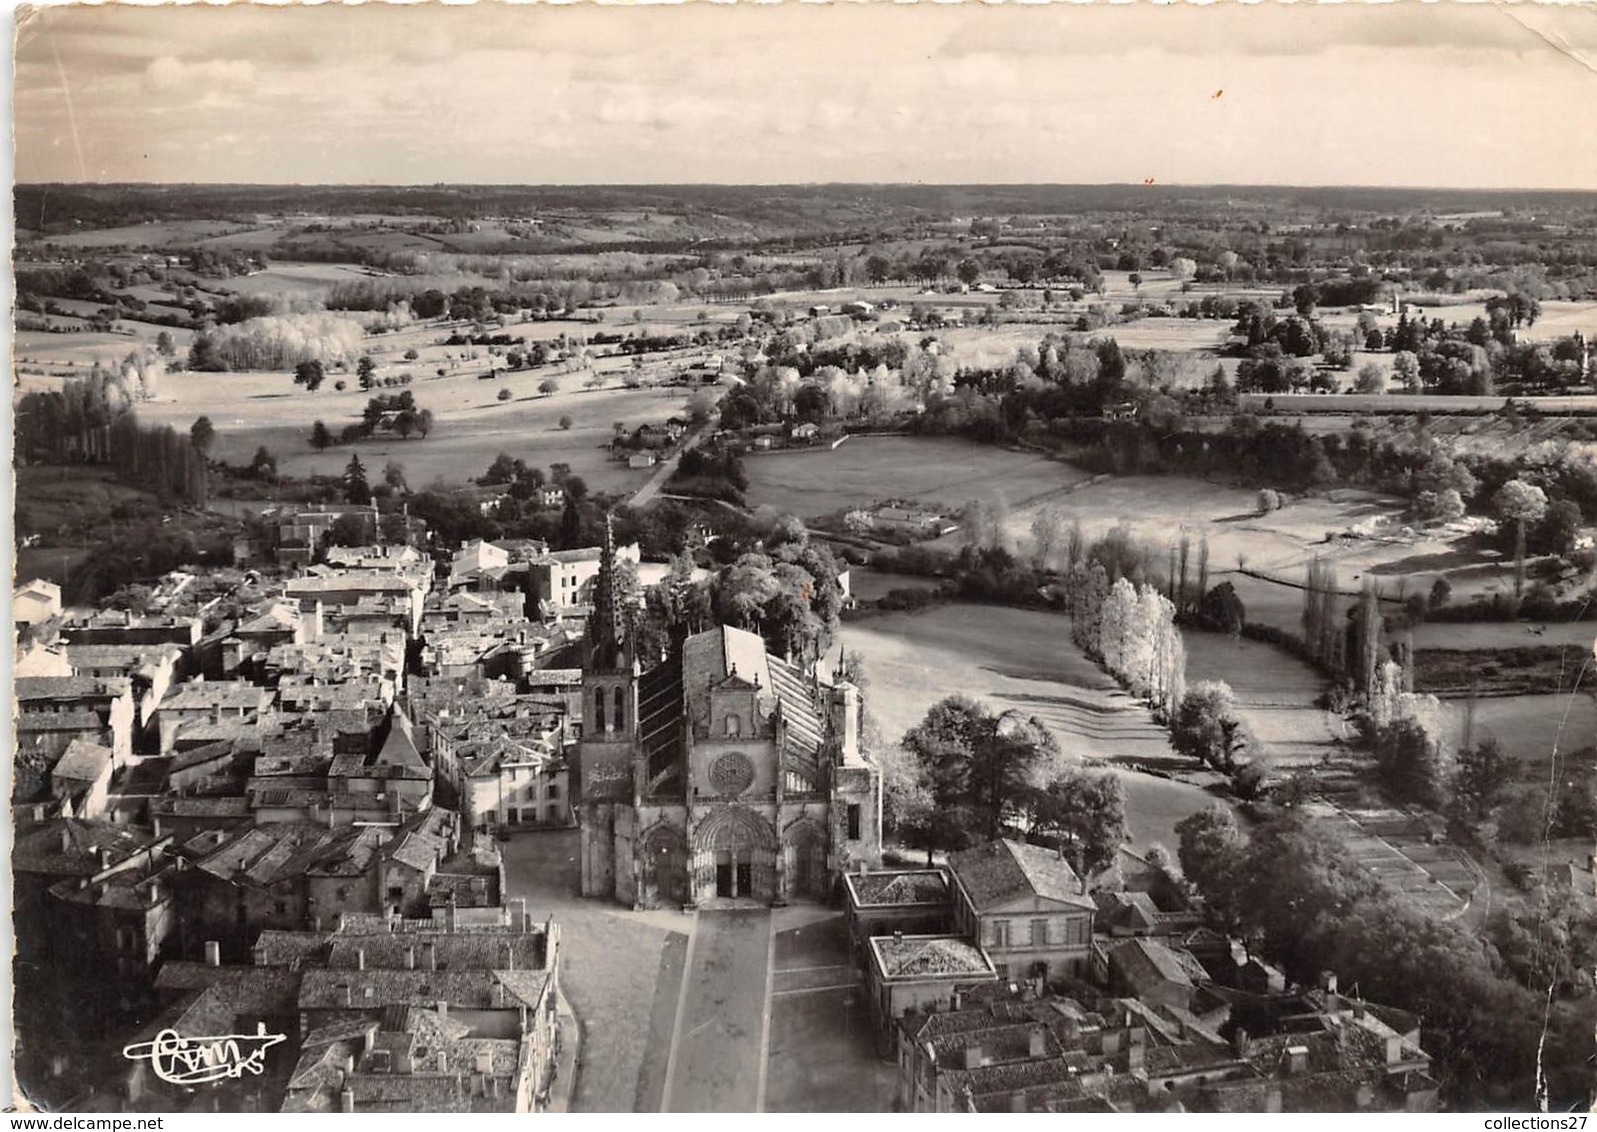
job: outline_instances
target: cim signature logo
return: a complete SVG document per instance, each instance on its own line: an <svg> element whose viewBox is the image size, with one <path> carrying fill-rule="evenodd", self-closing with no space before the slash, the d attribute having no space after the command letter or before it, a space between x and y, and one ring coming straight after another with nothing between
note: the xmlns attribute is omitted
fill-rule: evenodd
<svg viewBox="0 0 1597 1132"><path fill-rule="evenodd" d="M171 1029L161 1030L152 1041L126 1045L122 1054L130 1060L148 1059L157 1077L171 1084L191 1085L242 1077L246 1072L258 1076L264 1071L266 1053L270 1048L286 1041L286 1035L266 1033L264 1023L258 1023L257 1033L196 1037L186 1037Z"/></svg>

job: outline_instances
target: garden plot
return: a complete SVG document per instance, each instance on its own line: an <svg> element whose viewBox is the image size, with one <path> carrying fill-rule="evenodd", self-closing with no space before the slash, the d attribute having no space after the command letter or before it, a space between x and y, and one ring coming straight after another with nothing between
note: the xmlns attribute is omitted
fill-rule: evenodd
<svg viewBox="0 0 1597 1132"><path fill-rule="evenodd" d="M1346 811L1322 802L1306 806L1311 819L1325 825L1359 863L1393 890L1423 910L1442 919L1456 918L1467 910L1479 878L1454 850L1429 844L1425 828L1395 810Z"/></svg>

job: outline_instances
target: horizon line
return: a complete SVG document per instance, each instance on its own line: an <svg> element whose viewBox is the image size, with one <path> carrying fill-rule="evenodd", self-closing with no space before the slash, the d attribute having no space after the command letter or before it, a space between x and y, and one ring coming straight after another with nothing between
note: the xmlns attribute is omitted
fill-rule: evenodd
<svg viewBox="0 0 1597 1132"><path fill-rule="evenodd" d="M1027 188L1156 190L1167 189L1338 191L1405 191L1474 193L1597 194L1597 187L1551 186L1493 186L1402 183L1372 184L1265 182L1104 181L1100 182L1024 181L701 181L531 182L519 181L386 181L316 182L292 181L16 181L12 190L27 188L216 188L395 189L487 188L502 189L617 189L686 188L769 189L866 188L986 189Z"/></svg>

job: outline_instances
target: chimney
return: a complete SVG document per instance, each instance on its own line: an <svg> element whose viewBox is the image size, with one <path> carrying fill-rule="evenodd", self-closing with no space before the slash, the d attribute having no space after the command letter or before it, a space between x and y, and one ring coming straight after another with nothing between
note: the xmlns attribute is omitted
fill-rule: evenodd
<svg viewBox="0 0 1597 1132"><path fill-rule="evenodd" d="M434 940L428 940L423 943L425 966L428 971L437 971L436 944Z"/></svg>
<svg viewBox="0 0 1597 1132"><path fill-rule="evenodd" d="M1043 1057L1046 1049L1046 1032L1039 1026L1031 1031L1029 1037L1029 1056L1034 1059Z"/></svg>
<svg viewBox="0 0 1597 1132"><path fill-rule="evenodd" d="M405 969L410 970L414 970L416 966L416 955L414 945L407 947L405 953Z"/></svg>
<svg viewBox="0 0 1597 1132"><path fill-rule="evenodd" d="M362 971L366 969L366 960L364 948L356 948L356 969Z"/></svg>
<svg viewBox="0 0 1597 1132"><path fill-rule="evenodd" d="M60 828L60 835L61 851L63 854L71 852L72 847L72 840L70 828L64 821Z"/></svg>
<svg viewBox="0 0 1597 1132"><path fill-rule="evenodd" d="M963 1051L963 1068L968 1070L981 1067L982 1061L982 1045L978 1042L966 1046Z"/></svg>
<svg viewBox="0 0 1597 1132"><path fill-rule="evenodd" d="M109 868L111 864L111 852L109 848L101 847L97 849L98 866L102 870Z"/></svg>
<svg viewBox="0 0 1597 1132"><path fill-rule="evenodd" d="M1309 1049L1305 1046L1290 1046L1286 1051L1287 1059L1287 1076L1300 1076L1307 1071Z"/></svg>
<svg viewBox="0 0 1597 1132"><path fill-rule="evenodd" d="M951 1010L957 1012L963 1010L964 1000L963 990L955 989L952 994L951 999Z"/></svg>
<svg viewBox="0 0 1597 1132"><path fill-rule="evenodd" d="M1403 1060L1403 1042L1400 1035L1393 1034L1385 1038L1385 1065L1392 1066L1398 1064Z"/></svg>
<svg viewBox="0 0 1597 1132"><path fill-rule="evenodd" d="M441 1075L446 1075L448 1072L448 1059L446 1050L440 1049L437 1055L437 1072Z"/></svg>
<svg viewBox="0 0 1597 1132"><path fill-rule="evenodd" d="M508 941L504 942L505 960L505 970L515 971L514 952L514 946Z"/></svg>
<svg viewBox="0 0 1597 1132"><path fill-rule="evenodd" d="M373 1025L368 1025L364 1031L363 1038L363 1051L368 1054L374 1050L377 1027Z"/></svg>
<svg viewBox="0 0 1597 1132"><path fill-rule="evenodd" d="M162 836L163 832L161 818L157 815L152 818L152 827L154 836L158 838Z"/></svg>
<svg viewBox="0 0 1597 1132"><path fill-rule="evenodd" d="M346 983L342 985L344 1000L344 1004L347 1009L353 1006L353 989L351 985Z"/></svg>
<svg viewBox="0 0 1597 1132"><path fill-rule="evenodd" d="M894 930L893 937L895 944L902 944L903 940L903 932L900 930Z"/></svg>
<svg viewBox="0 0 1597 1132"><path fill-rule="evenodd" d="M1338 991L1338 978L1334 971L1326 970L1321 972L1320 977L1320 989L1328 994L1335 995Z"/></svg>
<svg viewBox="0 0 1597 1132"><path fill-rule="evenodd" d="M446 999L437 999L436 1011L441 1017L447 1019L449 1011L449 1005Z"/></svg>
<svg viewBox="0 0 1597 1132"><path fill-rule="evenodd" d="M512 906L515 910L515 917L513 921L516 930L525 932L533 929L527 913L525 898L517 898L512 901Z"/></svg>
<svg viewBox="0 0 1597 1132"><path fill-rule="evenodd" d="M205 965L212 967L217 967L221 966L220 953L220 942L215 940L207 940L204 945Z"/></svg>
<svg viewBox="0 0 1597 1132"><path fill-rule="evenodd" d="M1233 1052L1237 1059L1245 1059L1251 1055L1251 1045L1246 1029L1239 1027L1235 1031L1233 1037Z"/></svg>
<svg viewBox="0 0 1597 1132"><path fill-rule="evenodd" d="M340 1092L340 1112L347 1114L353 1114L355 1111L355 1095L353 1089L347 1086Z"/></svg>

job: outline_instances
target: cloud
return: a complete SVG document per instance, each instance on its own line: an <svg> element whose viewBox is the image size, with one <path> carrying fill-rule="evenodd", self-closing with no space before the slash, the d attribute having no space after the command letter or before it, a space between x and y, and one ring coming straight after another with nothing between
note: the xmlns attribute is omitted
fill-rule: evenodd
<svg viewBox="0 0 1597 1132"><path fill-rule="evenodd" d="M229 92L253 87L257 80L255 64L247 60L227 59L213 59L196 62L187 62L170 55L153 59L144 70L145 85L152 91L162 93L187 93L203 88L222 88Z"/></svg>

